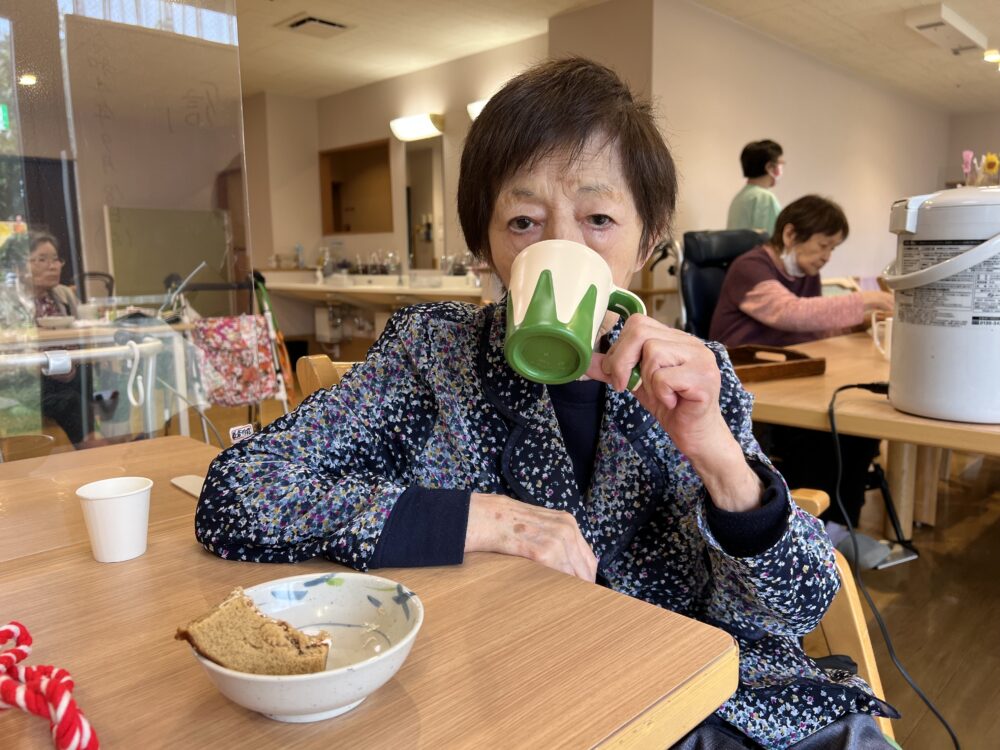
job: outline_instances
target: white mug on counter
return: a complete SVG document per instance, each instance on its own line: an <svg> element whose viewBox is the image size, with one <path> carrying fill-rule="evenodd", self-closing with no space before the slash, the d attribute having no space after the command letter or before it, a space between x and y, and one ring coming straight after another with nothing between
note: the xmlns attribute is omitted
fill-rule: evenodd
<svg viewBox="0 0 1000 750"><path fill-rule="evenodd" d="M97 320L99 316L99 308L97 304L93 303L82 303L77 306L77 317L81 320Z"/></svg>
<svg viewBox="0 0 1000 750"><path fill-rule="evenodd" d="M875 346L887 361L891 359L891 340L893 317L879 317L879 311L872 311L871 316L871 326L870 331Z"/></svg>

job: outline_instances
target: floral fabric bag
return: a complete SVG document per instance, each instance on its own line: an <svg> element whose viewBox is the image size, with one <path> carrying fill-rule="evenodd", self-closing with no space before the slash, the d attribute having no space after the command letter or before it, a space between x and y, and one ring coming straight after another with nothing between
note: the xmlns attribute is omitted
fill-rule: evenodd
<svg viewBox="0 0 1000 750"><path fill-rule="evenodd" d="M243 315L236 317L205 318L194 321L191 336L201 382L208 400L214 405L235 406L255 404L278 394L278 385L266 320L262 315Z"/></svg>

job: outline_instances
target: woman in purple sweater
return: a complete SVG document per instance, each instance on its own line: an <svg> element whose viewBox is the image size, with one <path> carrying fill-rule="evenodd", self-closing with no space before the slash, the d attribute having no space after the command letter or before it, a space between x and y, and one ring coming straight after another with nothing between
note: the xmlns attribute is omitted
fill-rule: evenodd
<svg viewBox="0 0 1000 750"><path fill-rule="evenodd" d="M879 291L863 291L823 298L819 272L829 260L834 249L846 239L849 229L845 214L837 204L819 196L807 195L788 205L777 217L773 239L737 258L728 269L711 325L709 337L730 347L745 344L787 346L836 335L863 324L871 311L892 311L893 295ZM758 439L792 486L808 486L826 490L833 500L836 496L836 467L830 433L789 427L757 428ZM840 435L843 471L839 490L850 524L857 527L867 482L868 466L879 451L878 440ZM847 537L845 516L834 502L823 518L832 541L851 560L854 551ZM860 566L873 568L886 557L889 548L859 534Z"/></svg>
<svg viewBox="0 0 1000 750"><path fill-rule="evenodd" d="M793 202L779 214L772 239L736 259L729 268L711 324L710 338L731 347L743 344L791 345L827 337L862 324L871 310L891 311L893 306L892 294L879 291L864 291L830 297L821 296L820 271L829 260L834 249L846 239L849 231L846 216L836 203L815 195L807 195Z"/></svg>

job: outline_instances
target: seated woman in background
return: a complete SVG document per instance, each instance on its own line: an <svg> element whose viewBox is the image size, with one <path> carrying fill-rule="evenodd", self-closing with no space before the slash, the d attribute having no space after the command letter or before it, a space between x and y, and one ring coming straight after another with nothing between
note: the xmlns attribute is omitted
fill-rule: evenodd
<svg viewBox="0 0 1000 750"><path fill-rule="evenodd" d="M85 441L94 439L89 400L89 370L85 367L74 366L68 374L43 376L41 386L41 408L43 416L50 418L62 428L70 442L76 447L82 447ZM57 241L53 236L43 233L31 233L29 241L29 264L34 292L35 318L77 316L78 299L73 289L62 284L60 279L64 261L59 255Z"/></svg>
<svg viewBox="0 0 1000 750"><path fill-rule="evenodd" d="M836 203L815 195L807 195L789 204L778 216L771 240L735 259L728 270L712 320L709 337L730 347L745 344L792 345L843 333L850 328L863 325L871 311L890 311L894 308L892 294L879 291L863 291L829 297L822 297L820 271L829 260L834 249L847 238L849 231L846 216Z"/></svg>
<svg viewBox="0 0 1000 750"><path fill-rule="evenodd" d="M816 520L798 508L752 436L749 399L723 350L641 315L605 318L601 351L594 354L586 379L551 387L524 380L505 361L506 306L451 303L415 305L396 312L367 356L332 389L318 392L255 436L220 453L209 470L196 511L195 536L212 553L235 560L290 562L324 556L355 568L459 564L466 552L485 551L518 556L727 629L740 643L741 679L736 693L682 743L680 748L888 748L869 713L893 713L859 677L823 669L803 653L799 638L817 625L839 584L829 542ZM637 100L612 70L572 57L540 64L509 81L489 102L469 130L460 165L458 204L463 233L471 251L508 284L517 253L541 240L566 239L588 245L608 262L616 285L625 286L665 235L675 206L675 166L647 105ZM643 382L633 393L625 389L632 367L639 364Z"/></svg>
<svg viewBox="0 0 1000 750"><path fill-rule="evenodd" d="M846 239L850 230L844 212L835 202L810 194L789 204L778 216L771 240L735 259L727 272L711 324L710 338L731 347L746 344L787 346L845 333L851 328L864 325L872 311L892 311L893 295L880 291L863 291L823 298L819 273L829 260L834 249ZM836 469L830 433L789 427L776 427L758 432L762 442L791 486L819 488L831 494L831 507L823 516L832 540L850 560L853 556L843 515L836 503ZM880 449L878 440L840 435L843 471L840 492L851 525L858 526L869 465ZM861 567L874 567L888 555L888 548L867 537L859 536L859 554Z"/></svg>

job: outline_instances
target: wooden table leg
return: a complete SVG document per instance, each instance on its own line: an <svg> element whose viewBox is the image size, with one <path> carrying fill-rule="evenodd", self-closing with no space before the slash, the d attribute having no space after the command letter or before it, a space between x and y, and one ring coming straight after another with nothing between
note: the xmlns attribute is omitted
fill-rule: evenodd
<svg viewBox="0 0 1000 750"><path fill-rule="evenodd" d="M933 526L936 522L936 513L938 485L942 455L942 449L928 446L919 446L917 452L914 520L922 524Z"/></svg>
<svg viewBox="0 0 1000 750"><path fill-rule="evenodd" d="M918 447L913 444L889 441L888 446L888 456L887 479L899 519L903 537L909 539L912 535L915 501L915 493ZM888 539L895 539L895 533L887 515L885 526L885 533Z"/></svg>

